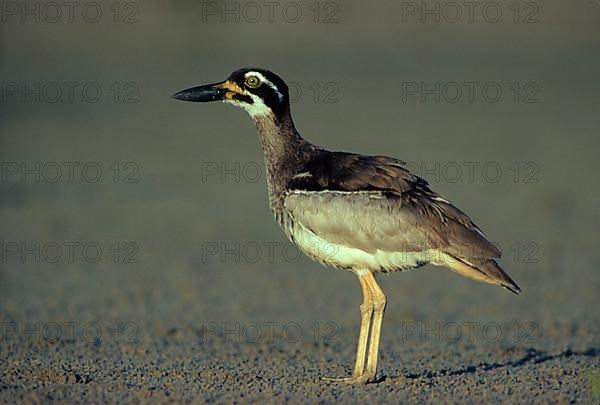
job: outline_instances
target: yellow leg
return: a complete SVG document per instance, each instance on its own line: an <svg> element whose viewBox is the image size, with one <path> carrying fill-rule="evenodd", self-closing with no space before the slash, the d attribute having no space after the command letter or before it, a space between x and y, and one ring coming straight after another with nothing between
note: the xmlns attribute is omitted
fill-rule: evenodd
<svg viewBox="0 0 600 405"><path fill-rule="evenodd" d="M374 310L368 355L367 365L363 376L366 377L366 382L373 382L376 380L378 356L379 345L382 322L387 301L385 295L377 283L374 277L370 272L364 279L370 288L373 298L373 310Z"/></svg>
<svg viewBox="0 0 600 405"><path fill-rule="evenodd" d="M361 317L361 326L357 350L357 354L353 376L354 377L361 376L364 372L367 351L367 347L370 329L371 321L373 314L373 297L369 287L363 277L359 277L363 293L363 302L360 307Z"/></svg>
<svg viewBox="0 0 600 405"><path fill-rule="evenodd" d="M354 371L351 377L337 378L325 378L326 380L336 382L358 383L363 377L365 366L367 350L371 321L373 314L373 297L371 289L364 276L359 275L359 280L362 288L363 296L363 302L360 306L361 318L361 323Z"/></svg>

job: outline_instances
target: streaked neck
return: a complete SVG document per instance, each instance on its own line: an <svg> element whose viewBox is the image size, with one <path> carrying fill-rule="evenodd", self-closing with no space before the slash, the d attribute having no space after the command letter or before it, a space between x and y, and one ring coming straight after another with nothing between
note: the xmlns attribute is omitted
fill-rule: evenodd
<svg viewBox="0 0 600 405"><path fill-rule="evenodd" d="M270 196L271 198L279 196L285 189L285 187L293 175L297 172L316 149L316 147L303 139L295 128L290 114L288 113L281 117L277 118L271 113L254 115L252 117L256 126L264 155L266 171L266 175Z"/></svg>

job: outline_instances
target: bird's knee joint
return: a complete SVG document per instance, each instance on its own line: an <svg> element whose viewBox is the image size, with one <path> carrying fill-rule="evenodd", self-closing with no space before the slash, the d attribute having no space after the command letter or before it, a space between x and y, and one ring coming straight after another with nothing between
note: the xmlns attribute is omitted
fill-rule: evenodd
<svg viewBox="0 0 600 405"><path fill-rule="evenodd" d="M369 303L362 303L359 308L362 314L370 312L374 311L373 310L373 304Z"/></svg>
<svg viewBox="0 0 600 405"><path fill-rule="evenodd" d="M375 311L381 311L385 309L387 302L386 298L384 297L382 297L382 298L375 301L373 306Z"/></svg>

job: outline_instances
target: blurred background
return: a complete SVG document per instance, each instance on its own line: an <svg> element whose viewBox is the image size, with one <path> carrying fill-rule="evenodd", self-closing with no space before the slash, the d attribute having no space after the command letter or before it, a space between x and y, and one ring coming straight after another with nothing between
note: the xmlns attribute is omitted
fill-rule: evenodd
<svg viewBox="0 0 600 405"><path fill-rule="evenodd" d="M193 85L224 80L235 68L261 66L280 74L291 86L293 119L305 138L326 148L397 157L468 214L503 251L502 265L523 290L520 297L431 266L379 278L389 298L381 344L384 385L359 394L384 398L496 400L531 399L533 395L567 401L591 402L594 376L598 377L599 203L597 164L600 122L600 2L593 0L478 3L471 8L456 2L223 2L157 0L141 2L82 2L79 6L33 1L3 2L0 38L0 191L0 319L2 326L0 361L3 399L80 399L88 391L105 400L140 398L191 400L270 399L282 400L339 399L352 392L318 384L319 375L344 375L353 364L359 319L360 287L352 273L324 268L297 253L274 222L268 204L262 154L252 121L245 113L221 104L178 103L169 96ZM448 339L444 326L470 323L498 325L502 338ZM464 383L421 386L424 377L439 381L454 378ZM262 337L255 342L245 326L257 324ZM464 392L472 378L491 382ZM301 339L291 339L287 324L301 331ZM276 324L274 339L265 339L269 323ZM423 327L435 330L433 339L420 333ZM223 384L234 384L236 391L226 391ZM261 383L253 377L270 372Z"/></svg>

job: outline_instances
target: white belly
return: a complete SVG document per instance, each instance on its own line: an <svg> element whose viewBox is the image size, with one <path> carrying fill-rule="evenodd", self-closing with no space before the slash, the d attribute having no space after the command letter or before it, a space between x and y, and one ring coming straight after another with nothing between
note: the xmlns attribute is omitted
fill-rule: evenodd
<svg viewBox="0 0 600 405"><path fill-rule="evenodd" d="M367 252L363 250L329 242L321 238L300 225L293 227L291 235L301 251L315 260L327 265L354 270L386 271L403 270L418 267L430 262L437 263L436 257L440 252L437 250L430 250L419 252L394 252L378 250L371 252Z"/></svg>

